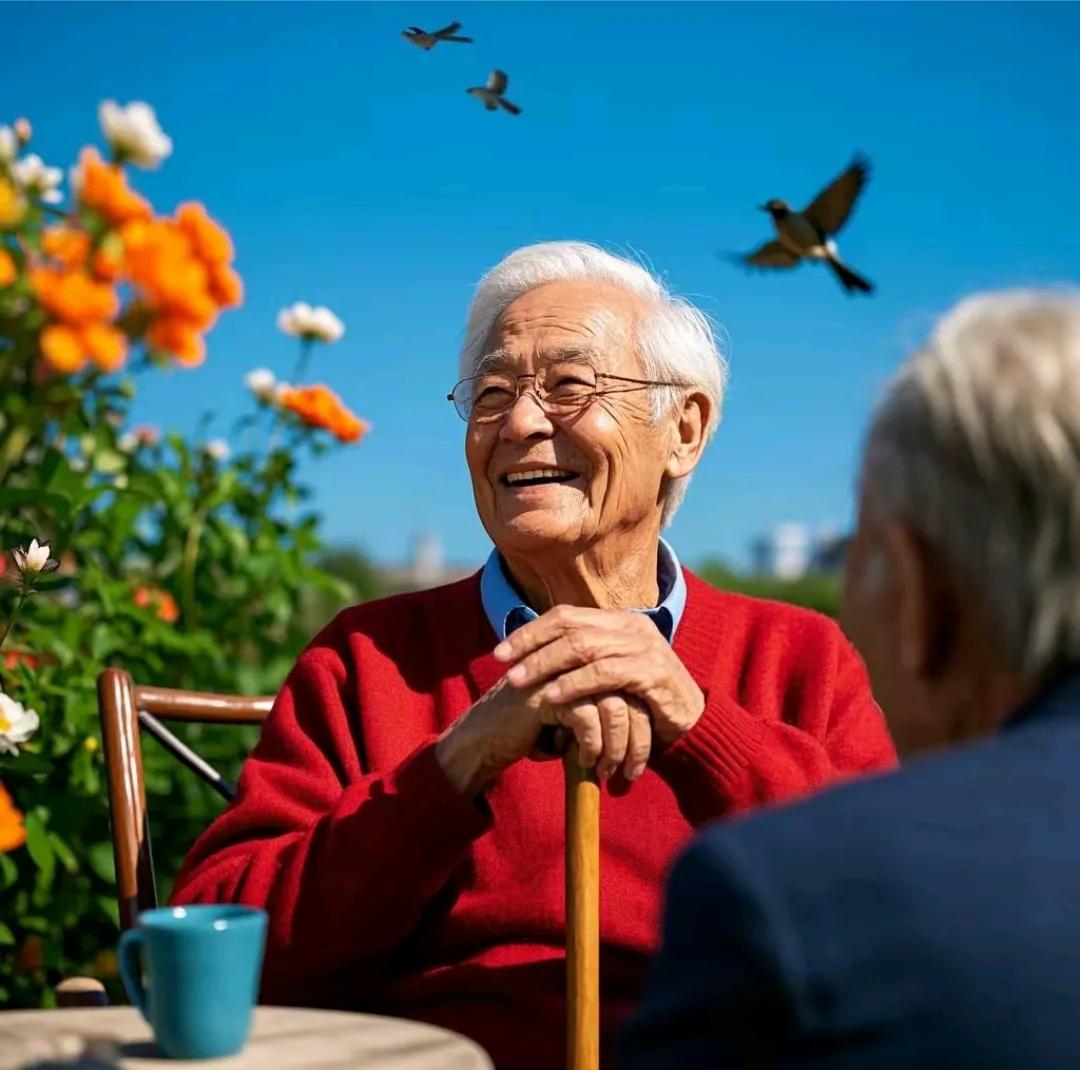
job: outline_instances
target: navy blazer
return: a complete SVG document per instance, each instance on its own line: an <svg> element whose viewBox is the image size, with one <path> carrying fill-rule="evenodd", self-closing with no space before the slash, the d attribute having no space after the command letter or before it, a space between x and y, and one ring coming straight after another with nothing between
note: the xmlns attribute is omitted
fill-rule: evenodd
<svg viewBox="0 0 1080 1070"><path fill-rule="evenodd" d="M842 786L798 805L707 828L682 855L670 877L662 950L650 973L643 1004L622 1034L621 1070L712 1068L1004 1068L1023 1070L1080 1066L1080 671L1061 678L992 738L913 763L898 772Z"/></svg>

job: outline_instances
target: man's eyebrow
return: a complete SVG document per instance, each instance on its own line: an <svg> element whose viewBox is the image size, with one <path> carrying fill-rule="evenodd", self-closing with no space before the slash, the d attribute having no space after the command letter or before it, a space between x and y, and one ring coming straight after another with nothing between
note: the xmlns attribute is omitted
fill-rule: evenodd
<svg viewBox="0 0 1080 1070"><path fill-rule="evenodd" d="M542 365L558 362L567 362L595 366L599 357L594 350L578 346L558 346L554 348L540 351L538 363ZM486 354L477 362L475 374L483 374L488 372L509 370L516 362L514 356L506 349L497 349Z"/></svg>
<svg viewBox="0 0 1080 1070"><path fill-rule="evenodd" d="M491 371L502 370L508 365L512 363L512 357L506 349L497 349L484 354L476 363L474 374L481 374Z"/></svg>

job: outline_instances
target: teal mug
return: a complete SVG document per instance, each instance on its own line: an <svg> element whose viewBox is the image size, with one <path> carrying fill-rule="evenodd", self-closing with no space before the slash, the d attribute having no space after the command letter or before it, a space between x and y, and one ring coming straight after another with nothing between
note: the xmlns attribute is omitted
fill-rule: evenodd
<svg viewBox="0 0 1080 1070"><path fill-rule="evenodd" d="M249 1036L253 1011L257 999L267 920L264 910L234 905L198 905L155 909L140 913L136 927L121 934L118 950L120 973L128 996L152 1028L158 1047L169 1057L181 1059L215 1058L239 1052Z"/></svg>

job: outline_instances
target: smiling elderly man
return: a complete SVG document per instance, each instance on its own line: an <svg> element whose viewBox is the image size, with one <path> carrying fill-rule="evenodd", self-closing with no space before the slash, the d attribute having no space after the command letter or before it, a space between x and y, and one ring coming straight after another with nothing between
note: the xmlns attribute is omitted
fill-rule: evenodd
<svg viewBox="0 0 1080 1070"><path fill-rule="evenodd" d="M309 644L288 677L240 780L237 801L196 844L177 883L176 901L237 901L265 906L270 916L263 999L380 1011L442 1024L478 1039L501 1067L554 1068L563 1065L564 945L562 770L541 744L545 736L570 733L603 782L601 864L602 1015L607 1063L613 1054L612 1032L639 993L647 958L657 942L662 878L673 857L701 823L894 763L893 749L859 659L833 623L806 610L720 593L685 571L658 533L674 512L719 418L725 372L706 319L636 265L581 243L551 243L518 250L482 279L470 309L459 382L450 397L466 425L465 451L479 515L496 548L480 574L449 586L349 608Z"/></svg>

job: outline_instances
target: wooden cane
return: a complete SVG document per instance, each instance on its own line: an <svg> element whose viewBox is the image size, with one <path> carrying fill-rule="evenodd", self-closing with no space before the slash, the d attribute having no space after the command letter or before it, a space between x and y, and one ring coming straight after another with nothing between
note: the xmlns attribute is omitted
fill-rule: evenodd
<svg viewBox="0 0 1080 1070"><path fill-rule="evenodd" d="M571 745L564 757L565 789L565 893L567 984L567 1070L599 1070L599 832L600 788L593 770L579 766L576 743Z"/></svg>

